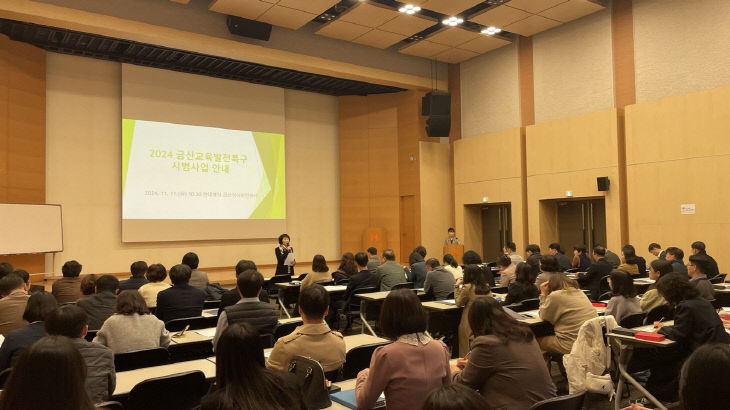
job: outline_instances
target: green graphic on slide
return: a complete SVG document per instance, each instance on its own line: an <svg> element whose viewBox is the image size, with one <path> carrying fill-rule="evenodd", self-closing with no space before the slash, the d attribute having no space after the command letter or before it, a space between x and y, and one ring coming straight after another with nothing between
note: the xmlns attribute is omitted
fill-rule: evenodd
<svg viewBox="0 0 730 410"><path fill-rule="evenodd" d="M125 186L130 154L132 145L135 124L135 120L131 119L123 119L122 122L122 192L124 193Z"/></svg>
<svg viewBox="0 0 730 410"><path fill-rule="evenodd" d="M257 207L250 216L251 219L286 219L285 174L285 162L284 135L280 134L257 132L252 132L264 168L265 174L261 177L265 179L261 182L262 187L268 184L271 188L263 199L259 198L260 202Z"/></svg>

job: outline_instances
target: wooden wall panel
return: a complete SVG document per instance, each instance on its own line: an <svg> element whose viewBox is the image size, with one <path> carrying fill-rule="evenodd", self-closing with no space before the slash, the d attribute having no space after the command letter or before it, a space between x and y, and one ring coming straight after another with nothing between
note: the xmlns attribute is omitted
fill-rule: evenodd
<svg viewBox="0 0 730 410"><path fill-rule="evenodd" d="M532 38L520 36L518 42L518 63L519 67L518 72L520 104L520 123L522 127L535 124L534 80L533 53L533 45Z"/></svg>
<svg viewBox="0 0 730 410"><path fill-rule="evenodd" d="M634 53L633 8L633 0L614 0L612 7L612 39L613 61L613 75L615 99L615 107L620 108L636 103L635 67L634 60Z"/></svg>

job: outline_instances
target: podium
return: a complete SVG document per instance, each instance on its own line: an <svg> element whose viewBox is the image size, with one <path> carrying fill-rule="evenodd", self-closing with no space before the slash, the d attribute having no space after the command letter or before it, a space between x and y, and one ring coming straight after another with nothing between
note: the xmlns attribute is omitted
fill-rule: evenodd
<svg viewBox="0 0 730 410"><path fill-rule="evenodd" d="M464 252L464 245L460 244L448 244L443 247L443 255L449 254L453 255L458 263L462 265L462 259Z"/></svg>

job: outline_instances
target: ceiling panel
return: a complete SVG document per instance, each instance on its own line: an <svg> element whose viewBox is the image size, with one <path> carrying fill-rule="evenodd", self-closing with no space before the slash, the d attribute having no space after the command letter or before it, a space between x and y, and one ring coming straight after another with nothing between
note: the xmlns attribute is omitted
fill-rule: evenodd
<svg viewBox="0 0 730 410"><path fill-rule="evenodd" d="M435 58L439 61L454 64L460 63L467 60L480 55L471 51L454 48L450 49L438 54Z"/></svg>
<svg viewBox="0 0 730 410"><path fill-rule="evenodd" d="M445 45L454 47L479 37L484 35L483 34L469 31L459 27L445 27L434 34L427 37L429 41Z"/></svg>
<svg viewBox="0 0 730 410"><path fill-rule="evenodd" d="M427 58L431 58L438 54L443 52L449 49L450 47L436 43L430 42L427 40L422 40L417 42L412 43L400 49L399 52L406 54L418 56Z"/></svg>
<svg viewBox="0 0 730 410"><path fill-rule="evenodd" d="M368 3L358 3L347 12L339 17L339 20L354 23L365 26L374 28L380 26L385 23L398 17L403 14L395 10Z"/></svg>
<svg viewBox="0 0 730 410"><path fill-rule="evenodd" d="M258 0L216 0L209 5L209 10L225 14L233 15L254 20L256 19L273 6L273 2L266 2Z"/></svg>
<svg viewBox="0 0 730 410"><path fill-rule="evenodd" d="M353 40L353 42L370 46L383 49L399 42L406 38L408 36L388 32L377 29L374 29Z"/></svg>
<svg viewBox="0 0 730 410"><path fill-rule="evenodd" d="M502 38L493 36L483 35L478 38L472 40L466 43L459 45L458 48L470 51L481 54L498 48L506 45L511 44L511 42Z"/></svg>
<svg viewBox="0 0 730 410"><path fill-rule="evenodd" d="M399 13L400 15L394 19L380 26L379 29L407 36L410 36L426 29L436 24L441 24L433 20L416 16Z"/></svg>
<svg viewBox="0 0 730 410"><path fill-rule="evenodd" d="M509 6L511 7L520 9L534 14L538 14L542 11L555 6L569 0L509 0Z"/></svg>
<svg viewBox="0 0 730 410"><path fill-rule="evenodd" d="M264 22L283 27L295 30L300 28L318 16L319 15L277 5L275 5L258 18L258 20Z"/></svg>
<svg viewBox="0 0 730 410"><path fill-rule="evenodd" d="M587 0L571 0L539 13L542 16L563 22L571 21L604 9L604 7L600 5Z"/></svg>
<svg viewBox="0 0 730 410"><path fill-rule="evenodd" d="M303 11L319 15L339 2L339 0L279 0L278 5ZM264 0L269 1L276 3L276 0Z"/></svg>
<svg viewBox="0 0 730 410"><path fill-rule="evenodd" d="M485 0L428 0L423 2L422 3L422 7L426 9L435 11L452 16L468 9L484 1Z"/></svg>
<svg viewBox="0 0 730 410"><path fill-rule="evenodd" d="M492 26L502 28L510 24L530 16L532 14L522 10L510 7L506 5L502 5L489 9L483 13L470 17L469 20L486 26Z"/></svg>
<svg viewBox="0 0 730 410"><path fill-rule="evenodd" d="M322 26L316 33L317 34L333 38L351 41L371 30L371 28L348 22L335 20Z"/></svg>
<svg viewBox="0 0 730 410"><path fill-rule="evenodd" d="M533 15L527 18L506 26L502 29L528 37L540 32L541 32L562 24L561 22L543 17L538 15Z"/></svg>

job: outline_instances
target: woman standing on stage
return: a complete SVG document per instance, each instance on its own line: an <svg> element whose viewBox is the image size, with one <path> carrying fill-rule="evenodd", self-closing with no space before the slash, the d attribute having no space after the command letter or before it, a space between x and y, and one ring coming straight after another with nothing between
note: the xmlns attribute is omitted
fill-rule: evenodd
<svg viewBox="0 0 730 410"><path fill-rule="evenodd" d="M296 262L294 258L294 252L293 247L290 246L290 238L288 234L283 234L278 237L279 246L275 248L275 253L277 260L277 266L275 275L285 275L287 274L294 275L294 266Z"/></svg>

